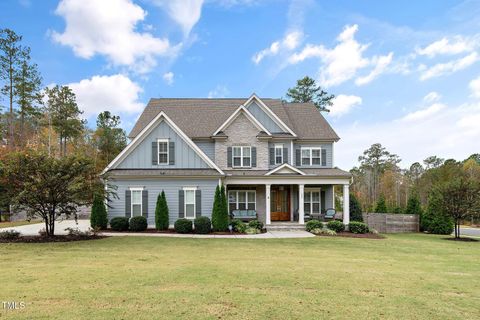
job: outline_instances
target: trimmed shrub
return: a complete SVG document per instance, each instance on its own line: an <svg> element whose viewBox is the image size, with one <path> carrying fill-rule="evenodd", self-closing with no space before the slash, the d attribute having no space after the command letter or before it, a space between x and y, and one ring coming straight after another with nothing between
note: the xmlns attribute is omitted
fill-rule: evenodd
<svg viewBox="0 0 480 320"><path fill-rule="evenodd" d="M129 219L126 217L115 217L110 220L110 226L112 230L117 231L124 231L128 230L129 226Z"/></svg>
<svg viewBox="0 0 480 320"><path fill-rule="evenodd" d="M317 228L310 231L310 232L316 235L322 235L335 236L338 234L333 230L332 230L324 228Z"/></svg>
<svg viewBox="0 0 480 320"><path fill-rule="evenodd" d="M175 230L177 233L181 233L185 234L187 233L191 233L193 229L192 222L193 221L183 218L181 218L176 221L174 225Z"/></svg>
<svg viewBox="0 0 480 320"><path fill-rule="evenodd" d="M136 232L140 231L144 231L147 229L148 225L147 220L145 217L141 216L134 216L136 217L132 217L129 222L129 229L132 231L136 231Z"/></svg>
<svg viewBox="0 0 480 320"><path fill-rule="evenodd" d="M199 217L194 220L195 232L199 234L207 234L211 232L211 221L208 217L202 216L200 217Z"/></svg>
<svg viewBox="0 0 480 320"><path fill-rule="evenodd" d="M4 231L0 231L0 239L5 240L13 240L19 238L21 234L19 231L13 230L6 230Z"/></svg>
<svg viewBox="0 0 480 320"><path fill-rule="evenodd" d="M375 213L387 213L387 208L384 195L382 193L377 201L377 203L375 209Z"/></svg>
<svg viewBox="0 0 480 320"><path fill-rule="evenodd" d="M252 220L248 222L248 227L253 228L260 230L262 230L264 225L263 224L263 223L257 220Z"/></svg>
<svg viewBox="0 0 480 320"><path fill-rule="evenodd" d="M335 220L327 223L327 228L330 230L332 230L338 233L339 232L341 232L345 230L345 226L342 221Z"/></svg>
<svg viewBox="0 0 480 320"><path fill-rule="evenodd" d="M323 223L321 221L317 220L311 220L306 223L306 231L310 232L311 230L319 228L322 229L323 227Z"/></svg>
<svg viewBox="0 0 480 320"><path fill-rule="evenodd" d="M351 222L349 225L349 231L356 234L365 234L369 232L369 228L367 224L360 222Z"/></svg>
<svg viewBox="0 0 480 320"><path fill-rule="evenodd" d="M92 228L97 229L106 229L108 225L108 220L107 213L104 202L103 203L103 198L100 194L95 194L94 197L93 204L91 209L90 222Z"/></svg>
<svg viewBox="0 0 480 320"><path fill-rule="evenodd" d="M349 199L350 217L351 221L356 221L363 222L362 210L361 205L354 193L350 193Z"/></svg>
<svg viewBox="0 0 480 320"><path fill-rule="evenodd" d="M220 186L217 186L215 193L213 206L212 213L212 220L213 230L222 232L224 231L228 231L228 207L224 185Z"/></svg>
<svg viewBox="0 0 480 320"><path fill-rule="evenodd" d="M230 223L232 227L233 231L240 233L245 233L247 226L244 222L238 219L233 219Z"/></svg>
<svg viewBox="0 0 480 320"><path fill-rule="evenodd" d="M158 195L156 204L155 215L155 226L157 230L167 230L169 227L169 210L164 191L162 189L162 192Z"/></svg>

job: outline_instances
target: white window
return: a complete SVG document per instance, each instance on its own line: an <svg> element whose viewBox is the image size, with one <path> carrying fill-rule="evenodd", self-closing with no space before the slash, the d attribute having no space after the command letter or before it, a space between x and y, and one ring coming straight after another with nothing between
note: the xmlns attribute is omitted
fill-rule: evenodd
<svg viewBox="0 0 480 320"><path fill-rule="evenodd" d="M282 164L283 162L283 145L275 145L275 164Z"/></svg>
<svg viewBox="0 0 480 320"><path fill-rule="evenodd" d="M301 166L320 165L321 163L321 148L316 148L308 147L310 148L305 147L301 147Z"/></svg>
<svg viewBox="0 0 480 320"><path fill-rule="evenodd" d="M196 194L196 189L194 188L184 188L184 206L185 218L190 219L195 219L196 206L195 202Z"/></svg>
<svg viewBox="0 0 480 320"><path fill-rule="evenodd" d="M231 212L234 210L256 210L256 191L252 190L228 190L229 206L229 211Z"/></svg>
<svg viewBox="0 0 480 320"><path fill-rule="evenodd" d="M304 193L304 210L305 214L309 215L314 214L319 214L320 212L320 190L318 189L306 189Z"/></svg>
<svg viewBox="0 0 480 320"><path fill-rule="evenodd" d="M232 153L233 161L233 167L251 167L251 147L249 146L234 146L233 149L233 155Z"/></svg>
<svg viewBox="0 0 480 320"><path fill-rule="evenodd" d="M132 188L131 190L130 188L131 194L131 217L137 216L141 216L142 214L142 193L143 189L141 188Z"/></svg>
<svg viewBox="0 0 480 320"><path fill-rule="evenodd" d="M168 139L159 139L157 140L158 154L158 164L169 164L169 143Z"/></svg>

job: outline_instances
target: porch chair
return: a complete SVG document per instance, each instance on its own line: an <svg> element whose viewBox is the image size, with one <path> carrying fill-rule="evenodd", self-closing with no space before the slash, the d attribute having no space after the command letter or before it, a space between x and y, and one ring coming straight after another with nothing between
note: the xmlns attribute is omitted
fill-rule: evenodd
<svg viewBox="0 0 480 320"><path fill-rule="evenodd" d="M328 208L330 209L326 209L324 216L324 220L331 219L335 219L336 214L336 210L333 208Z"/></svg>

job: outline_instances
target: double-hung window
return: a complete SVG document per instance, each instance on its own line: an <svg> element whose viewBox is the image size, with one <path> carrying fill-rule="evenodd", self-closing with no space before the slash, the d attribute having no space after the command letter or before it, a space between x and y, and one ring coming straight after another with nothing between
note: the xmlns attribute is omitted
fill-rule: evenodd
<svg viewBox="0 0 480 320"><path fill-rule="evenodd" d="M253 190L232 190L228 192L229 200L229 211L231 212L234 210L256 210L256 192Z"/></svg>
<svg viewBox="0 0 480 320"><path fill-rule="evenodd" d="M234 146L233 149L233 167L251 167L251 147L249 146Z"/></svg>
<svg viewBox="0 0 480 320"><path fill-rule="evenodd" d="M196 189L194 188L184 188L184 206L185 206L184 210L185 214L185 218L190 219L194 219L196 210L195 206L196 206L195 202L196 194Z"/></svg>
<svg viewBox="0 0 480 320"><path fill-rule="evenodd" d="M283 145L275 145L275 164L282 164L283 162Z"/></svg>
<svg viewBox="0 0 480 320"><path fill-rule="evenodd" d="M306 189L304 193L304 210L305 214L309 215L314 214L319 214L320 212L320 190L318 189Z"/></svg>
<svg viewBox="0 0 480 320"><path fill-rule="evenodd" d="M157 140L158 152L158 164L169 164L169 143L168 139L159 139Z"/></svg>
<svg viewBox="0 0 480 320"><path fill-rule="evenodd" d="M302 147L301 150L301 166L320 165L321 163L321 148L306 147Z"/></svg>
<svg viewBox="0 0 480 320"><path fill-rule="evenodd" d="M137 216L141 216L142 214L142 193L143 189L141 188L132 188L131 190L130 188L131 194L131 215L132 217Z"/></svg>

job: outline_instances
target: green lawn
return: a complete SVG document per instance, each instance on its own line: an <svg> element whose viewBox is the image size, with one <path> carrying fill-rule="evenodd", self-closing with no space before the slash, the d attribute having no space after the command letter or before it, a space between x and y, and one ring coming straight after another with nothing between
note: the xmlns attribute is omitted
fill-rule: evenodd
<svg viewBox="0 0 480 320"><path fill-rule="evenodd" d="M49 319L299 319L477 319L480 314L480 243L460 243L444 240L437 236L417 234L413 235L390 235L384 240L332 238L242 240L234 239L201 239L118 237L86 242L43 244L0 244L0 301L26 301L27 307L19 311L0 311L0 318Z"/></svg>

